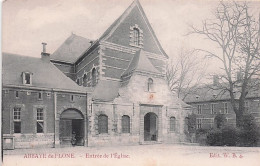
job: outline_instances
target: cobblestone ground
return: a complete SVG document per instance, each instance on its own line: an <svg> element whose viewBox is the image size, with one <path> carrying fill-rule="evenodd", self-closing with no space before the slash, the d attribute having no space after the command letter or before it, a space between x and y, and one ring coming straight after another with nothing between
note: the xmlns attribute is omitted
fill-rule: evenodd
<svg viewBox="0 0 260 166"><path fill-rule="evenodd" d="M31 166L29 165L38 166L42 165L47 166L111 166L124 166L128 165L133 166L165 166L197 166L195 165L204 166L216 166L221 165L240 166L260 166L260 148L236 147L216 147L196 146L178 145L158 144L156 145L123 146L117 147L77 147L55 148L27 149L20 149L4 151L3 160L3 165L6 166Z"/></svg>

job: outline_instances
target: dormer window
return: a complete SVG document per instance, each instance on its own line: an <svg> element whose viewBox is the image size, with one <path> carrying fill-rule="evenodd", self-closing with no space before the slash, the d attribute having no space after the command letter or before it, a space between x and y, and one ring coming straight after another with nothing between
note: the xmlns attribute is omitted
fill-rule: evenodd
<svg viewBox="0 0 260 166"><path fill-rule="evenodd" d="M78 79L77 78L76 82L79 86L80 83L80 80Z"/></svg>
<svg viewBox="0 0 260 166"><path fill-rule="evenodd" d="M148 79L148 83L147 87L148 89L147 88L148 92L154 91L153 90L153 79L151 78Z"/></svg>
<svg viewBox="0 0 260 166"><path fill-rule="evenodd" d="M32 73L28 72L23 72L22 74L23 80L23 84L26 85L32 85Z"/></svg>
<svg viewBox="0 0 260 166"><path fill-rule="evenodd" d="M136 25L130 27L130 45L133 46L141 48L143 47L143 32L137 24L134 24Z"/></svg>

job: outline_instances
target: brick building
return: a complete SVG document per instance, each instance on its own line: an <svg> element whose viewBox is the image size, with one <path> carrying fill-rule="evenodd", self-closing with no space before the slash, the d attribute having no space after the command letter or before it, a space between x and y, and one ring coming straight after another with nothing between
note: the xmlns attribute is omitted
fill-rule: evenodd
<svg viewBox="0 0 260 166"><path fill-rule="evenodd" d="M196 113L196 128L208 129L213 128L216 124L215 118L217 114L223 114L226 119L227 123L234 126L236 125L236 117L235 113L232 108L230 101L230 96L228 91L224 91L220 89L216 88L218 83L214 75L213 83L199 87L194 93L187 96L184 101L188 104L192 106L192 110L195 115ZM260 94L259 87L254 89L251 89L248 93L246 97L245 106L245 113L251 114L255 117L255 121L260 125ZM240 96L239 92L235 92L236 100Z"/></svg>
<svg viewBox="0 0 260 166"><path fill-rule="evenodd" d="M188 141L186 133L187 127L187 117L191 112L190 107L179 99L170 90L167 84L165 74L165 65L168 57L161 46L139 2L135 0L126 10L104 33L100 38L94 41L73 34L50 56L43 51L41 59L19 56L6 53L3 57L3 124L4 144L8 149L14 137L14 148L47 145L57 147L61 145L69 145L73 134L76 135L77 145L92 146L125 145L155 143L178 143Z"/></svg>

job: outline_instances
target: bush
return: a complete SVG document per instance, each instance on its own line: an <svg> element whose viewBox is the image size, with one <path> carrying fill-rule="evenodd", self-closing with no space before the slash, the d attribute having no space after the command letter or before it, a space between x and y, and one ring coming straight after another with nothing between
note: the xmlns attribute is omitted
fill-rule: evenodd
<svg viewBox="0 0 260 166"><path fill-rule="evenodd" d="M210 131L209 131L206 138L206 143L211 146L222 146L222 134L220 129L214 129Z"/></svg>
<svg viewBox="0 0 260 166"><path fill-rule="evenodd" d="M196 139L196 143L197 142L201 145L206 145L207 144L206 141L206 137L209 130L207 129L197 129L195 135Z"/></svg>
<svg viewBox="0 0 260 166"><path fill-rule="evenodd" d="M217 114L214 119L215 123L215 127L218 128L219 128L223 127L226 123L226 118L224 114Z"/></svg>
<svg viewBox="0 0 260 166"><path fill-rule="evenodd" d="M259 140L260 133L259 132L259 127L257 126L253 116L249 114L248 115L244 115L242 120L242 124L240 128L237 128L230 126L225 125L220 128L216 128L211 130L207 133L206 141L207 145L214 146L257 146L257 144ZM219 119L223 119L220 116Z"/></svg>
<svg viewBox="0 0 260 166"><path fill-rule="evenodd" d="M229 126L225 126L221 129L222 135L222 145L227 146L236 146L237 142L238 142L238 138L237 129L235 127Z"/></svg>
<svg viewBox="0 0 260 166"><path fill-rule="evenodd" d="M249 114L245 115L244 114L242 121L242 125L238 133L239 139L239 145L242 146L256 146L258 141L259 141L259 127L257 126L253 116Z"/></svg>
<svg viewBox="0 0 260 166"><path fill-rule="evenodd" d="M230 126L224 126L223 128L219 129L214 129L208 132L207 137L207 141L206 141L208 145L213 146L235 146L237 142L237 132L235 128Z"/></svg>

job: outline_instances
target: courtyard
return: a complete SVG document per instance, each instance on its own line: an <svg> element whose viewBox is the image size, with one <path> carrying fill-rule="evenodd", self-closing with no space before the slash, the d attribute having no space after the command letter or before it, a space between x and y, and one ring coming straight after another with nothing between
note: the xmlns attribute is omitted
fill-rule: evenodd
<svg viewBox="0 0 260 166"><path fill-rule="evenodd" d="M198 165L202 166L228 165L234 165L238 166L242 165L253 166L260 166L260 147L211 147L203 146L185 145L163 144L154 144L152 145L124 146L110 147L84 147L80 146L60 148L48 148L26 149L7 150L3 152L3 166L10 166L24 165L28 166L33 165L41 166L39 165L58 166L97 166L109 165L118 166L132 165L149 166L157 166L166 165L173 166L171 165L182 166L193 166Z"/></svg>

